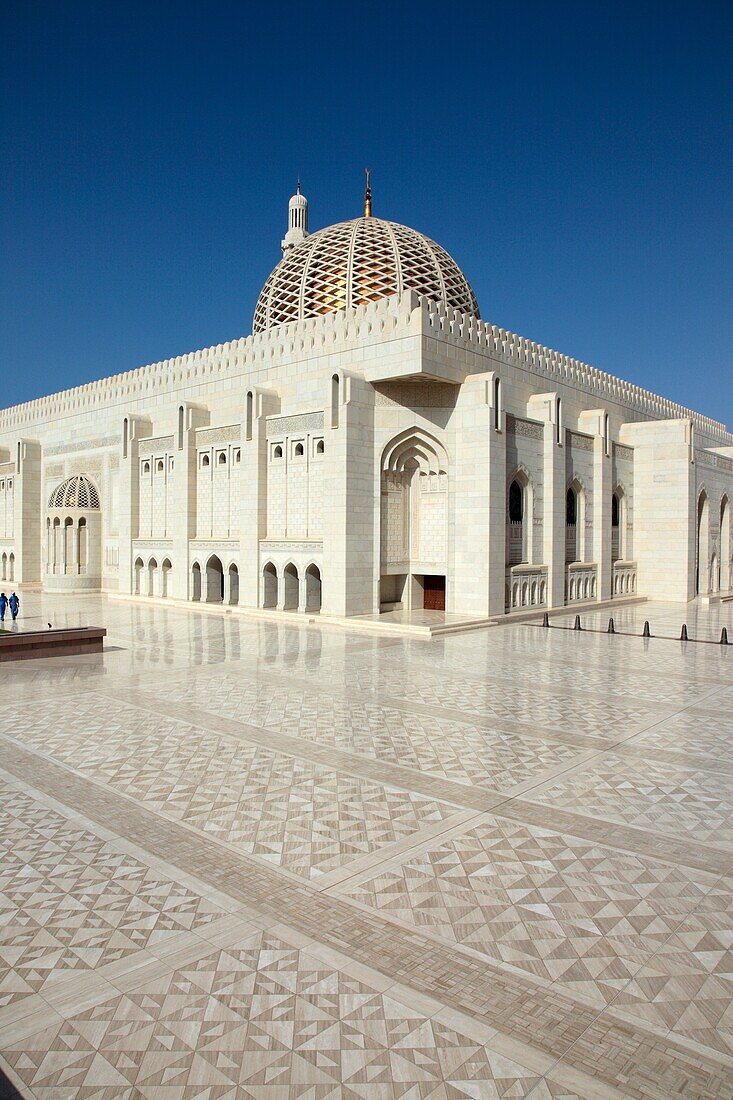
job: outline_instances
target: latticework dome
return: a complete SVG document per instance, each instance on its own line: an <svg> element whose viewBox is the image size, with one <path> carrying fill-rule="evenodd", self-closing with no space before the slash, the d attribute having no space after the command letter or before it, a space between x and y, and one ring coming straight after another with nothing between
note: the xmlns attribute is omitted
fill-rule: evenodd
<svg viewBox="0 0 733 1100"><path fill-rule="evenodd" d="M410 289L478 318L479 310L472 288L455 262L443 248L417 231L399 224L372 217L363 217L329 226L311 235L286 255L269 276L258 299L253 322L254 333L298 319L314 317L361 305Z"/></svg>
<svg viewBox="0 0 733 1100"><path fill-rule="evenodd" d="M82 475L77 475L66 480L58 486L50 496L48 507L56 509L74 508L91 509L100 509L100 503L97 490L93 483L86 477Z"/></svg>

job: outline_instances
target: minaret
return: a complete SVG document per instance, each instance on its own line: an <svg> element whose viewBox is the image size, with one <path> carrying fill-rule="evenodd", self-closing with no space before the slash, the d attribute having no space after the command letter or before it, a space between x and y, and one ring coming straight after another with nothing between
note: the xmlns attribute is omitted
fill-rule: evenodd
<svg viewBox="0 0 733 1100"><path fill-rule="evenodd" d="M308 200L301 194L300 182L298 178L296 192L289 201L288 208L288 230L281 244L282 251L285 256L304 241L308 234Z"/></svg>

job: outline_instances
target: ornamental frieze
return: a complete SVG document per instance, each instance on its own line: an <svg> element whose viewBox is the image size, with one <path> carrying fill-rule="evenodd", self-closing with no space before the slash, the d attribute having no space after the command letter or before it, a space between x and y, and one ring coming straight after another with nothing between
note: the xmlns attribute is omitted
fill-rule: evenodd
<svg viewBox="0 0 733 1100"><path fill-rule="evenodd" d="M322 410L312 412L272 418L267 420L267 439L296 432L323 431L324 415Z"/></svg>
<svg viewBox="0 0 733 1100"><path fill-rule="evenodd" d="M238 442L241 437L241 424L230 425L200 429L196 430L196 443L197 447L211 446L224 443L233 442Z"/></svg>

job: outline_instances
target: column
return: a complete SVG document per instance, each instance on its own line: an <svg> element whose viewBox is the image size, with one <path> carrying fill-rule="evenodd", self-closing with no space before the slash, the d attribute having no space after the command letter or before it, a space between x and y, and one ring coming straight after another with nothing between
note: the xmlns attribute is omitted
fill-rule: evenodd
<svg viewBox="0 0 733 1100"><path fill-rule="evenodd" d="M178 408L173 447L174 469L168 471L172 543L171 558L172 568L168 578L168 597L181 600L192 599L190 541L196 536L197 512L197 475L196 430L209 425L210 419L209 411L205 406L189 402L182 402ZM204 584L205 563L202 563L202 600Z"/></svg>
<svg viewBox="0 0 733 1100"><path fill-rule="evenodd" d="M606 410L598 409L581 413L579 417L579 431L593 435L594 464L593 469L593 545L590 549L597 568L597 599L602 600L610 599L612 592L611 527L612 469L612 445L610 427L606 428Z"/></svg>
<svg viewBox="0 0 733 1100"><path fill-rule="evenodd" d="M262 578L260 556L260 540L267 538L267 473L268 465L267 417L280 411L280 397L272 391L251 387L245 396L245 415L242 423L241 442L241 462L239 468L240 483L238 520L240 553L239 605L249 607L257 607L263 604Z"/></svg>
<svg viewBox="0 0 733 1100"><path fill-rule="evenodd" d="M123 418L119 481L119 592L134 593L133 560L132 543L139 535L139 440L152 435L152 424L150 418L129 414Z"/></svg>
<svg viewBox="0 0 733 1100"><path fill-rule="evenodd" d="M528 416L544 423L543 449L543 558L548 570L548 607L562 607L565 602L565 513L566 467L564 430L560 395L554 392L533 395L528 402Z"/></svg>

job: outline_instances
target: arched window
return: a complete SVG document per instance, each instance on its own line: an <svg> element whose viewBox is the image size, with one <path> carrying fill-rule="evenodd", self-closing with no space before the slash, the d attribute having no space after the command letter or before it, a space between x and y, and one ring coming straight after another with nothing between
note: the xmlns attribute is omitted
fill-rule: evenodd
<svg viewBox="0 0 733 1100"><path fill-rule="evenodd" d="M612 515L611 520L613 528L618 528L620 525L620 503L618 494L614 492L612 496Z"/></svg>
<svg viewBox="0 0 733 1100"><path fill-rule="evenodd" d="M151 470L151 467L150 462L147 461L143 463L143 473L145 474L149 474Z"/></svg>
<svg viewBox="0 0 733 1100"><path fill-rule="evenodd" d="M556 441L558 445L562 445L563 439L562 412L562 403L559 397L556 400Z"/></svg>
<svg viewBox="0 0 733 1100"><path fill-rule="evenodd" d="M566 498L566 525L575 525L577 521L577 495L574 489L572 487L567 489Z"/></svg>
<svg viewBox="0 0 733 1100"><path fill-rule="evenodd" d="M331 428L338 428L339 424L340 383L338 374L333 374L331 384Z"/></svg>
<svg viewBox="0 0 733 1100"><path fill-rule="evenodd" d="M571 485L566 492L566 563L574 562L579 560L578 547L578 529L577 525L578 515L578 494L575 488Z"/></svg>
<svg viewBox="0 0 733 1100"><path fill-rule="evenodd" d="M251 440L253 431L253 410L254 398L253 391L248 391L246 398L246 409L245 432L245 436L246 440Z"/></svg>
<svg viewBox="0 0 733 1100"><path fill-rule="evenodd" d="M277 460L278 459L282 459L283 455L283 450L281 445L275 445L273 452L273 458Z"/></svg>
<svg viewBox="0 0 733 1100"><path fill-rule="evenodd" d="M201 462L202 467L210 467L210 458L208 454L203 454Z"/></svg>
<svg viewBox="0 0 733 1100"><path fill-rule="evenodd" d="M316 454L320 455L324 453L325 448L323 440L319 440L316 445Z"/></svg>
<svg viewBox="0 0 733 1100"><path fill-rule="evenodd" d="M184 438L184 407L181 405L178 412L178 450L182 450Z"/></svg>
<svg viewBox="0 0 733 1100"><path fill-rule="evenodd" d="M163 460L158 460L156 469L158 473L160 473L164 472L164 464Z"/></svg>
<svg viewBox="0 0 733 1100"><path fill-rule="evenodd" d="M226 465L227 460L226 453L222 451L219 453L217 461L220 466Z"/></svg>
<svg viewBox="0 0 733 1100"><path fill-rule="evenodd" d="M493 386L494 390L493 394L494 414L494 429L498 431L501 429L501 382L499 378L495 378Z"/></svg>
<svg viewBox="0 0 733 1100"><path fill-rule="evenodd" d="M297 443L295 447L294 453L296 457L302 457L304 454L304 448L302 443Z"/></svg>
<svg viewBox="0 0 733 1100"><path fill-rule="evenodd" d="M509 518L511 522L521 523L523 519L523 494L522 487L516 479L511 482L509 493Z"/></svg>
<svg viewBox="0 0 733 1100"><path fill-rule="evenodd" d="M604 417L604 452L607 457L610 453L610 421L609 414L605 412Z"/></svg>
<svg viewBox="0 0 733 1100"><path fill-rule="evenodd" d="M88 539L87 522L85 517L80 517L78 525L78 559L80 572L86 572L86 568L88 564Z"/></svg>
<svg viewBox="0 0 733 1100"><path fill-rule="evenodd" d="M236 449L234 452L234 460L235 464L237 464L241 462L241 453L240 449Z"/></svg>

